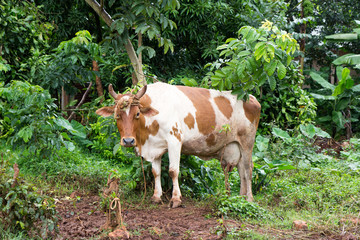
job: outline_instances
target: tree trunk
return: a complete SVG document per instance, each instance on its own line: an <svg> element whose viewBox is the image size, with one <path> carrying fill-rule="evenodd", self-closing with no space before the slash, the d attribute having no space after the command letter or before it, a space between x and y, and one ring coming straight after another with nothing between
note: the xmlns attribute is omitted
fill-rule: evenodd
<svg viewBox="0 0 360 240"><path fill-rule="evenodd" d="M66 108L69 103L69 96L66 92L64 88L65 87L62 87L61 96L61 109L62 111L66 111Z"/></svg>
<svg viewBox="0 0 360 240"><path fill-rule="evenodd" d="M300 56L300 68L302 74L303 72L304 67L305 49L305 37L302 37L300 41L300 50L303 54L303 56ZM304 23L300 25L300 34L306 34L306 23ZM303 0L301 3L301 18L302 20L305 16L304 15L304 11Z"/></svg>
<svg viewBox="0 0 360 240"><path fill-rule="evenodd" d="M100 77L97 75L96 74L96 78L95 80L97 93L99 97L103 96L104 94L104 92ZM92 62L93 67L93 71L95 71L99 72L99 68L98 64L94 59ZM101 104L103 101L103 97L100 101Z"/></svg>
<svg viewBox="0 0 360 240"><path fill-rule="evenodd" d="M131 62L138 80L140 82L144 85L146 85L146 80L142 69L142 65L137 56L133 46L129 38L128 38L125 44L124 45ZM99 3L95 0L85 0L94 10L104 21L110 28L112 24L114 22L112 18Z"/></svg>

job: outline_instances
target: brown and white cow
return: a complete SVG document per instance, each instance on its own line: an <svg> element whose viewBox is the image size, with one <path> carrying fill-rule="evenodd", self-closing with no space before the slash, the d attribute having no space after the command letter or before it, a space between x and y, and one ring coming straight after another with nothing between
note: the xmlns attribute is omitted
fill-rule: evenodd
<svg viewBox="0 0 360 240"><path fill-rule="evenodd" d="M104 107L96 111L97 114L105 117L114 115L121 138L121 145L128 147L135 147L136 151L146 160L152 163L152 170L155 180L155 186L152 202L161 202L162 190L160 177L161 171L161 157L167 150L169 157L169 173L173 182L173 190L170 206L177 207L181 205L181 193L179 188L178 179L180 159L180 154L195 155L203 159L221 159L223 168L231 169L237 167L241 180L240 194L247 196L248 201L253 201L252 188L251 184L253 167L252 158L252 152L260 116L261 105L251 94L249 100L245 102L239 100L229 92L222 92L214 90L171 85L163 83L156 83L143 87L136 95L128 94L116 94L110 84L109 89L110 93L115 100L115 105L110 107ZM230 131L222 131L224 125L230 127Z"/></svg>

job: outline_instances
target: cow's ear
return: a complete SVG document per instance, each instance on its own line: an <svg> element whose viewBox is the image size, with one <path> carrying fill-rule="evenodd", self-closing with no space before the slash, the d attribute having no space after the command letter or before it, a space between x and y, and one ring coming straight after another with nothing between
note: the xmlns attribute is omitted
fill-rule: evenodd
<svg viewBox="0 0 360 240"><path fill-rule="evenodd" d="M140 107L140 111L144 116L151 117L157 115L159 112L155 109L149 106L150 107Z"/></svg>
<svg viewBox="0 0 360 240"><path fill-rule="evenodd" d="M114 114L114 106L109 106L111 107L103 107L97 110L96 113L97 114L104 117L108 117Z"/></svg>

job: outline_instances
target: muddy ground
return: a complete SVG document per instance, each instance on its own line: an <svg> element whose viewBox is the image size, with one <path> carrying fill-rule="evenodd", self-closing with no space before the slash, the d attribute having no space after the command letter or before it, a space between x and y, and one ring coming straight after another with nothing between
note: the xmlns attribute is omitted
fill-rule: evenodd
<svg viewBox="0 0 360 240"><path fill-rule="evenodd" d="M184 198L182 207L174 209L170 208L165 204L143 208L146 204L138 208L124 204L122 207L122 215L126 228L130 235L130 239L220 239L223 237L217 235L216 231L219 225L217 218L211 217L212 209L208 206L201 206ZM97 196L86 196L75 199L63 198L56 205L61 219L59 223L59 235L56 239L86 239L98 236L103 239L108 239L107 234L100 230L107 220L107 216L99 207L100 198Z"/></svg>
<svg viewBox="0 0 360 240"><path fill-rule="evenodd" d="M224 224L220 225L219 217L215 217L210 205L206 206L200 205L193 201L185 198L182 207L174 209L169 208L166 204L158 205L154 206L146 202L139 208L122 203L122 215L124 223L130 239L142 239L146 240L157 239L165 240L170 239L201 239L206 240L225 239L225 232L230 232L234 229L241 229L247 231L251 230L265 236L269 239L336 239L343 240L358 239L355 235L351 234L352 231L341 231L341 225L338 232L318 229L314 231L305 230L299 231L289 229L285 230L259 227L244 222L227 219ZM107 217L105 213L100 209L100 198L97 196L81 196L81 197L70 199L69 197L63 198L57 204L57 209L61 218L59 222L59 236L55 239L111 239L107 236L111 231L100 230L102 226L106 223ZM238 239L250 239L241 237ZM357 233L358 229L353 229Z"/></svg>

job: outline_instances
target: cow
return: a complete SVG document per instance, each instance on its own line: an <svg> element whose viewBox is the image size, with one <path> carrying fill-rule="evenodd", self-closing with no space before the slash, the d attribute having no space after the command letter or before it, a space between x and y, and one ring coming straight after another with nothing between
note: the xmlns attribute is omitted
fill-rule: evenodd
<svg viewBox="0 0 360 240"><path fill-rule="evenodd" d="M169 204L173 208L181 206L181 194L178 181L180 158L181 153L188 155L195 155L205 160L215 158L220 160L223 168L231 171L233 167L237 167L241 179L240 195L246 195L248 201L253 201L252 188L252 172L253 168L252 153L256 133L260 118L261 106L255 97L250 95L247 101L237 100L236 96L227 91L220 91L209 89L171 85L160 82L143 86L136 94L117 94L110 83L109 92L115 101L115 105L101 108L96 111L97 114L106 117L114 115L121 137L120 144L125 147L134 147L138 154L148 161L152 163L152 170L155 180L154 192L151 199L153 203L160 203L162 194L161 179L161 156L168 151L169 161L169 175L172 179L173 185L172 197Z"/></svg>

